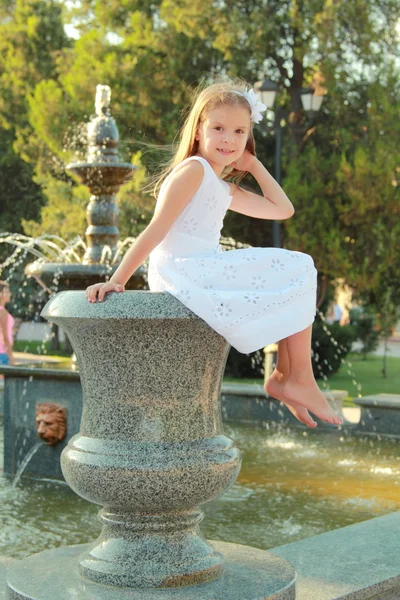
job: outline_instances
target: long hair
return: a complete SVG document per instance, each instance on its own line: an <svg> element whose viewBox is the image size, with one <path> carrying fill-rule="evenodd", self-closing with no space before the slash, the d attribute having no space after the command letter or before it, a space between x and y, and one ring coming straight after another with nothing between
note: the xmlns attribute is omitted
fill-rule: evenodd
<svg viewBox="0 0 400 600"><path fill-rule="evenodd" d="M209 112L222 106L242 106L250 112L250 106L243 94L248 87L244 81L240 80L226 82L217 82L207 86L201 85L197 88L194 98L183 126L180 132L177 148L171 160L166 163L161 173L157 176L154 187L154 195L156 196L163 181L174 168L184 160L198 152L198 142L195 137L199 126L206 118ZM239 183L248 172L238 170L232 167L224 168L222 179L232 178L235 183ZM254 155L256 155L252 124L246 145L246 149Z"/></svg>

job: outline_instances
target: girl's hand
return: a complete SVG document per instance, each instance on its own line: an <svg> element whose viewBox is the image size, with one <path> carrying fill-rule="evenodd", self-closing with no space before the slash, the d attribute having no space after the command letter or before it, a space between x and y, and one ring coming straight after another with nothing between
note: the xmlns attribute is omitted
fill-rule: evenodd
<svg viewBox="0 0 400 600"><path fill-rule="evenodd" d="M245 149L242 155L234 162L229 165L240 171L246 171L250 172L253 165L257 159L251 152Z"/></svg>
<svg viewBox="0 0 400 600"><path fill-rule="evenodd" d="M124 286L116 282L109 281L105 283L98 283L88 287L85 292L85 294L89 302L96 302L97 298L97 294L99 302L103 301L105 294L112 291L121 292L125 290Z"/></svg>

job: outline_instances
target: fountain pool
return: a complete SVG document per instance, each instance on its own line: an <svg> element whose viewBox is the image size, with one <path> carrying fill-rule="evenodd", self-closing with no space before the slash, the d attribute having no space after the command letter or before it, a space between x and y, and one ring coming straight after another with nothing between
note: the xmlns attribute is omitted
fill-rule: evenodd
<svg viewBox="0 0 400 600"><path fill-rule="evenodd" d="M400 509L400 448L397 440L364 438L343 433L310 432L284 429L280 427L268 430L241 425L224 424L226 434L234 439L243 453L242 469L235 485L219 499L204 505L205 517L202 529L207 538L249 545L260 548L267 549L391 512ZM2 555L17 558L21 558L46 549L87 542L99 534L101 527L97 516L98 507L78 497L65 484L54 481L35 481L23 479L15 489L10 480L2 477L0 481L0 546Z"/></svg>

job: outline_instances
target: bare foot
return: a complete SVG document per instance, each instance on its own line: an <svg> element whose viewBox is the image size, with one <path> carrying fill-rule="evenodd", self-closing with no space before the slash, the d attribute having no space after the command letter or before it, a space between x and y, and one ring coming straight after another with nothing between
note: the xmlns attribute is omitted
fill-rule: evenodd
<svg viewBox="0 0 400 600"><path fill-rule="evenodd" d="M337 425L341 425L344 421L335 412L331 407L324 395L318 387L315 381L304 383L289 377L283 385L283 393L289 403L295 403L296 406L301 406L309 410L319 418L328 423Z"/></svg>
<svg viewBox="0 0 400 600"><path fill-rule="evenodd" d="M276 371L274 372L267 381L264 387L266 391L269 395L285 404L295 417L301 422L311 428L315 428L317 424L312 418L307 409L300 405L294 402L289 403L283 392L284 385L283 380L283 376Z"/></svg>

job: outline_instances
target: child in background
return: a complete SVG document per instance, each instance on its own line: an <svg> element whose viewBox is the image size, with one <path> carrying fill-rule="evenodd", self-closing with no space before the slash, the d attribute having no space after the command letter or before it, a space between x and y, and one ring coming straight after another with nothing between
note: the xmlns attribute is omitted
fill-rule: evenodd
<svg viewBox="0 0 400 600"><path fill-rule="evenodd" d="M13 333L14 319L5 307L5 304L9 303L11 298L11 294L9 286L5 281L0 281L0 364L5 365L9 364L14 365L15 363L12 350L13 342Z"/></svg>
<svg viewBox="0 0 400 600"><path fill-rule="evenodd" d="M257 248L223 251L219 243L224 217L228 209L259 219L288 219L295 213L292 204L282 189L256 157L253 125L261 120L265 106L258 101L256 94L241 83L216 83L205 88L195 96L191 110L182 129L180 141L175 156L160 178L160 187L154 214L150 223L134 242L108 283L96 283L86 289L88 302L102 301L109 291L123 292L127 280L150 255L148 279L151 291L168 291L205 321L241 353L250 353L280 339L277 367L265 384L267 393L283 402L298 419L310 427L317 426L310 413L329 423L339 425L343 421L332 409L314 379L311 360L311 332L316 310L316 271L311 257L299 252L273 248ZM238 183L249 172L262 189L262 196L240 188ZM235 183L225 181L233 178Z"/></svg>

